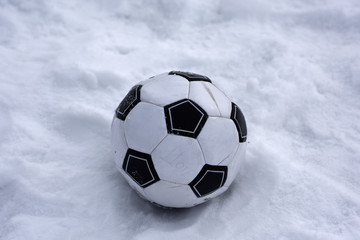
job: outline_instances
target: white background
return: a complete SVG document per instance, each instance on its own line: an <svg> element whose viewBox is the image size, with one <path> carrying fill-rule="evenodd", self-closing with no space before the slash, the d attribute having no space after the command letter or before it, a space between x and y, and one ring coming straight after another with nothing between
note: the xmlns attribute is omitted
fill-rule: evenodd
<svg viewBox="0 0 360 240"><path fill-rule="evenodd" d="M356 0L288 0L268 1L264 0L142 1L93 0L83 1L46 1L0 0L0 239L54 240L77 239L250 239L360 239L360 2ZM139 81L170 70L186 70L206 75L225 90L242 109L248 124L248 153L239 175L230 189L223 195L203 205L188 210L162 210L140 199L115 169L110 148L110 125L114 110L130 88Z"/></svg>

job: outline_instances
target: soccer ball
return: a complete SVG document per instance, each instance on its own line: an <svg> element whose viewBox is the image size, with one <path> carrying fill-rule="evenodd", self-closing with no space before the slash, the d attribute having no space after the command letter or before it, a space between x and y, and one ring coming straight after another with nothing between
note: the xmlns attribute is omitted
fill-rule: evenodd
<svg viewBox="0 0 360 240"><path fill-rule="evenodd" d="M136 85L131 89L116 109L112 124L112 144L115 155L115 162L117 167L132 188L142 197L157 205L175 208L192 207L217 196L226 191L236 176L241 162L245 156L247 131L245 119L239 107L228 98L220 89L216 87L208 77L192 73L176 71L172 71L151 78Z"/></svg>

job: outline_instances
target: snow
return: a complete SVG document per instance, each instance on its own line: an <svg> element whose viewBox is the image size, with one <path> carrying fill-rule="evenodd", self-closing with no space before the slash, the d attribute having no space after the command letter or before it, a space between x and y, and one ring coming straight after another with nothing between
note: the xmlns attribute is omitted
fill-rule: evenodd
<svg viewBox="0 0 360 240"><path fill-rule="evenodd" d="M360 161L360 128L358 122L360 118L360 4L358 0L275 1L253 0L162 1L158 0L120 1L0 0L0 57L0 236L2 240L21 239L241 239L360 239ZM169 70L185 70L207 75L239 105L247 119L248 139L247 159L241 167L239 175L226 193L198 207L184 210L164 210L151 205L137 196L117 170L112 159L110 143L110 125L114 110L130 88L140 81Z"/></svg>

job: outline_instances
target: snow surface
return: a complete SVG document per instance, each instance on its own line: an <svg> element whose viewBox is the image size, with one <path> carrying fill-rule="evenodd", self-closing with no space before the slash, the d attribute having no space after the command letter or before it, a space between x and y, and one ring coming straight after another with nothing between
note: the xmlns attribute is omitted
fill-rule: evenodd
<svg viewBox="0 0 360 240"><path fill-rule="evenodd" d="M0 0L0 240L21 239L52 239L267 239L360 239L360 88L360 2L356 0L283 0L273 1L257 0L167 1L163 0L121 1L114 0L96 1ZM110 124L116 106L134 84L147 78L171 70L185 70L207 75L233 98L243 110L248 124L248 143L247 159L234 183L225 194L195 208L183 210L164 210L151 205L137 196L115 168L110 147Z"/></svg>

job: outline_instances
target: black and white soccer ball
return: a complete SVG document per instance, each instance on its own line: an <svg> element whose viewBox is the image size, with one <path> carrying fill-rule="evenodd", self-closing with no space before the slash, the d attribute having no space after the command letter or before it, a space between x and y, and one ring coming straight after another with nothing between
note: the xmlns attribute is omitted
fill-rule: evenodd
<svg viewBox="0 0 360 240"><path fill-rule="evenodd" d="M228 98L220 89L216 87L208 77L188 72L173 71L153 77L134 86L122 101L116 110L112 125L112 144L115 154L115 162L117 167L132 188L141 196L153 203L161 206L178 208L195 206L219 195L227 190L237 174L240 164L244 159L245 155L247 131L245 119L239 107Z"/></svg>

